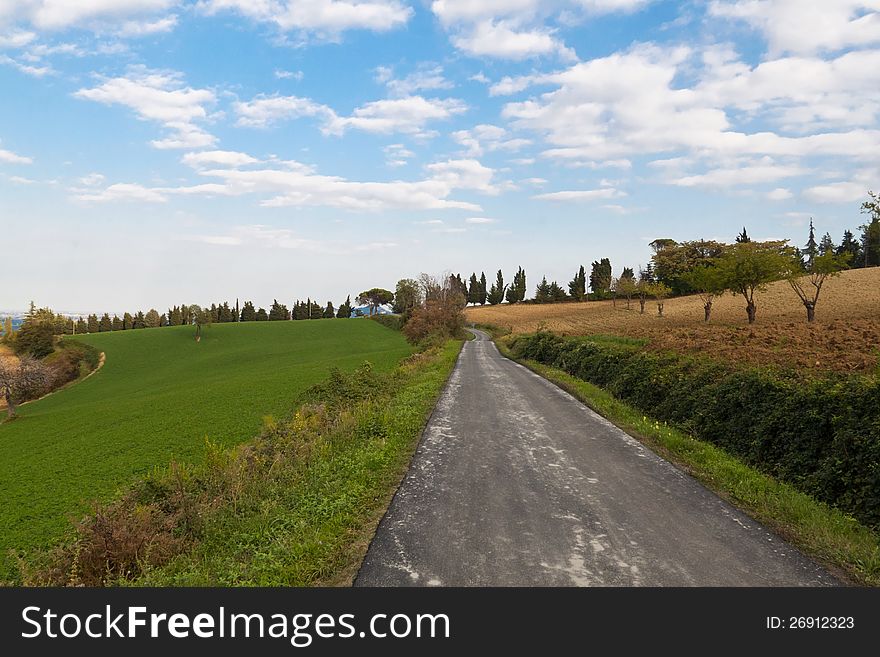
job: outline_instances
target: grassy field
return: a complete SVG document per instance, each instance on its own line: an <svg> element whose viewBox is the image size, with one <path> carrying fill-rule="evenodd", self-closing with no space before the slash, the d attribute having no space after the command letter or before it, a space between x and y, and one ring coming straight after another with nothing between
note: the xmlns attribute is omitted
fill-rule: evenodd
<svg viewBox="0 0 880 657"><path fill-rule="evenodd" d="M77 337L105 351L107 364L91 378L49 397L22 407L19 419L0 425L0 489L5 503L0 508L0 580L10 573L9 549L29 549L55 541L69 528L69 518L87 509L90 499L108 499L137 476L172 461L197 462L203 458L206 438L223 446L247 440L260 431L263 416L287 414L296 395L324 378L332 366L350 371L367 359L379 370L389 370L412 351L400 334L369 321L322 320L307 322L279 322L214 325L205 330L201 343L195 343L191 326L109 333Z"/></svg>
<svg viewBox="0 0 880 657"><path fill-rule="evenodd" d="M804 307L786 282L777 282L755 297L758 308L757 324L748 325L743 298L727 294L715 300L710 324L704 323L700 297L691 296L665 300L664 317L658 316L655 302L649 300L642 316L636 299L627 310L625 300L596 302L553 304L526 304L473 307L466 310L468 321L491 325L516 333L531 333L542 327L563 335L585 335L608 334L647 338L652 348L704 354L736 362L793 366L806 370L875 371L880 357L880 267L846 271L839 277L828 280L817 305L816 322L807 324Z"/></svg>

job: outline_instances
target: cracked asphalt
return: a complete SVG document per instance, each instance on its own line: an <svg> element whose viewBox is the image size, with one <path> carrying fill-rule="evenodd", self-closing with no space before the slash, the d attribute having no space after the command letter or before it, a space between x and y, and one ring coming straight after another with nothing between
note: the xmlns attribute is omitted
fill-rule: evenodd
<svg viewBox="0 0 880 657"><path fill-rule="evenodd" d="M465 343L457 364L429 422L407 474L377 530L355 582L355 586L824 586L838 583L829 573L779 538L553 384L503 356L485 334L475 330L478 339Z"/></svg>

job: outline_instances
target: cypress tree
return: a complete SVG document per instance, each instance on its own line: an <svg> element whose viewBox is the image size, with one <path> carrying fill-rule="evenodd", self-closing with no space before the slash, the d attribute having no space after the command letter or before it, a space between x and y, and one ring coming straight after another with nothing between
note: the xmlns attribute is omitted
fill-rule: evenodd
<svg viewBox="0 0 880 657"><path fill-rule="evenodd" d="M861 246L858 240L855 240L853 233L849 230L845 230L841 243L835 251L836 255L840 256L848 253L850 257L849 263L852 268L861 268L864 264L861 251Z"/></svg>
<svg viewBox="0 0 880 657"><path fill-rule="evenodd" d="M144 314L142 311L138 311L134 317L132 323L132 329L142 329L147 327L147 326Z"/></svg>
<svg viewBox="0 0 880 657"><path fill-rule="evenodd" d="M546 303L551 301L551 290L545 275L536 288L535 299L536 303Z"/></svg>
<svg viewBox="0 0 880 657"><path fill-rule="evenodd" d="M577 301L584 301L586 294L586 280L585 269L583 265L581 265L573 280L568 284L570 296Z"/></svg>
<svg viewBox="0 0 880 657"><path fill-rule="evenodd" d="M736 243L746 243L751 242L751 240L747 233L746 229L747 228L743 227L742 232L738 234L735 240Z"/></svg>
<svg viewBox="0 0 880 657"><path fill-rule="evenodd" d="M252 302L250 301L246 301L243 306L240 313L240 322L255 321L256 319L256 311Z"/></svg>
<svg viewBox="0 0 880 657"><path fill-rule="evenodd" d="M504 283L502 271L499 269L496 276L496 280L491 287L487 295L487 300L490 305L496 305L500 303L504 300L507 289Z"/></svg>
<svg viewBox="0 0 880 657"><path fill-rule="evenodd" d="M123 329L123 324L121 319L115 314L112 319L111 330L114 331L118 331Z"/></svg>
<svg viewBox="0 0 880 657"><path fill-rule="evenodd" d="M348 295L345 302L339 306L336 314L337 318L350 318L352 310L350 295Z"/></svg>
<svg viewBox="0 0 880 657"><path fill-rule="evenodd" d="M328 301L326 306L323 312L323 318L335 318L335 310L331 301Z"/></svg>
<svg viewBox="0 0 880 657"><path fill-rule="evenodd" d="M487 282L485 272L481 272L479 297L478 302L481 306L486 304L487 299Z"/></svg>
<svg viewBox="0 0 880 657"><path fill-rule="evenodd" d="M479 303L481 289L480 284L475 273L472 274L469 280L469 287L467 291L466 299L469 304L475 304Z"/></svg>
<svg viewBox="0 0 880 657"><path fill-rule="evenodd" d="M88 316L87 323L87 329L88 333L95 333L99 332L99 322L97 317L94 313Z"/></svg>
<svg viewBox="0 0 880 657"><path fill-rule="evenodd" d="M809 237L804 249L802 250L802 254L805 267L808 271L811 269L814 258L818 255L818 247L815 239L815 235L813 221L811 217L809 229Z"/></svg>
<svg viewBox="0 0 880 657"><path fill-rule="evenodd" d="M86 322L80 316L76 322L76 326L75 330L76 334L83 334L88 332L88 326Z"/></svg>
<svg viewBox="0 0 880 657"><path fill-rule="evenodd" d="M264 308L259 308L255 315L255 321L268 321L268 316Z"/></svg>
<svg viewBox="0 0 880 657"><path fill-rule="evenodd" d="M101 318L99 324L98 328L99 332L108 332L112 331L112 321L110 318L108 313L104 313Z"/></svg>

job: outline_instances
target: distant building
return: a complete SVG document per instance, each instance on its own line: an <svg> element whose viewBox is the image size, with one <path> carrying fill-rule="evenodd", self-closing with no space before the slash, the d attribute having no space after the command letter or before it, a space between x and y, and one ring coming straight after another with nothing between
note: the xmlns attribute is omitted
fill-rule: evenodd
<svg viewBox="0 0 880 657"><path fill-rule="evenodd" d="M370 305L363 305L353 308L350 316L351 318L362 317L370 316ZM387 314L394 314L390 307L386 306L379 306L378 308L374 309L373 314L378 314L382 315Z"/></svg>

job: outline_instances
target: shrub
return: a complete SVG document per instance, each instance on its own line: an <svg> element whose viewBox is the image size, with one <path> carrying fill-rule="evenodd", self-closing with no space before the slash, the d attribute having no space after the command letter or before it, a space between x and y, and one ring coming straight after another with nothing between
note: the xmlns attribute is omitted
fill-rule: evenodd
<svg viewBox="0 0 880 657"><path fill-rule="evenodd" d="M54 328L52 324L47 322L25 322L15 335L12 345L16 354L20 356L29 355L40 360L54 351Z"/></svg>
<svg viewBox="0 0 880 657"><path fill-rule="evenodd" d="M376 315L369 316L368 319L376 322L390 329L399 331L402 329L404 322L403 316L398 314L374 314Z"/></svg>
<svg viewBox="0 0 880 657"><path fill-rule="evenodd" d="M876 377L831 375L826 379L805 381L794 373L753 368L741 369L705 359L667 353L648 352L635 344L560 338L547 332L513 339L511 346L516 356L538 361L600 386L650 416L675 425L701 439L721 447L751 465L792 485L813 497L837 507L875 529L880 527L880 381Z"/></svg>
<svg viewBox="0 0 880 657"><path fill-rule="evenodd" d="M415 309L412 315L403 328L403 332L410 343L417 344L423 344L427 341L444 341L450 338L463 338L465 320L461 306L454 300L446 299L428 300L424 306Z"/></svg>

